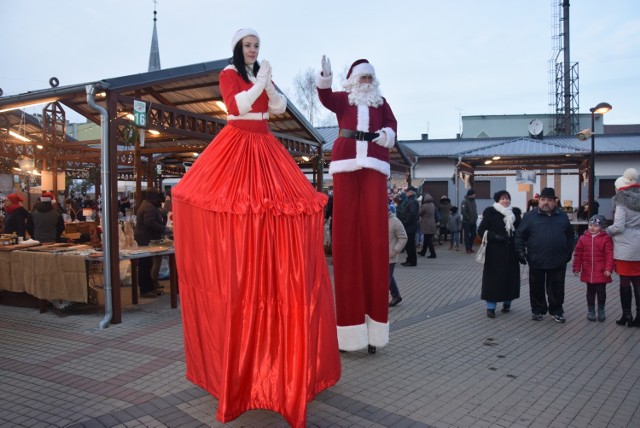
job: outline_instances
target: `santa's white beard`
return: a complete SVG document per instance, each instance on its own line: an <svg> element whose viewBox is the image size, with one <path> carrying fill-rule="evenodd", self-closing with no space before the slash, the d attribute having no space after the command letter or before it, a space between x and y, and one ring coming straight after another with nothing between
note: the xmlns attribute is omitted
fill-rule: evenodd
<svg viewBox="0 0 640 428"><path fill-rule="evenodd" d="M349 93L348 98L350 105L365 105L371 107L377 107L383 104L383 100L377 84L353 82L355 83L348 83L345 87Z"/></svg>

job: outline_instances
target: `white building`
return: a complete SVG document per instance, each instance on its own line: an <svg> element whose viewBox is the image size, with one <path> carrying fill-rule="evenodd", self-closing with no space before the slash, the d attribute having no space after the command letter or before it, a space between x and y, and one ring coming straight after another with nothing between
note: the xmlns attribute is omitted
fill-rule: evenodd
<svg viewBox="0 0 640 428"><path fill-rule="evenodd" d="M464 135L474 138L464 138L429 140L425 134L421 140L398 142L413 162L411 175L415 186L421 185L437 200L443 195L447 195L454 205L459 205L469 187L473 186L477 193L478 212L493 203L492 194L504 188L511 193L513 204L526 211L528 201L544 187L554 187L562 205L572 207L576 210L588 202L589 159L591 152L591 139L581 140L574 136L550 136L544 132L549 119L547 115L507 115L503 116L475 116L463 117ZM595 115L595 187L594 196L600 207L599 212L608 218L612 217L611 197L615 192L613 183L629 166L640 170L640 132L625 134L608 134L601 115ZM580 115L581 129L591 128L591 115Z"/></svg>

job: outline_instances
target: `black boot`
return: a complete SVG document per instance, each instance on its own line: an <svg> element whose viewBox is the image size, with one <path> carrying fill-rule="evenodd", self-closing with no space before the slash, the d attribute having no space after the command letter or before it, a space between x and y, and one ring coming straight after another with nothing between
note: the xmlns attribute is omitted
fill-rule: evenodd
<svg viewBox="0 0 640 428"><path fill-rule="evenodd" d="M597 317L598 321L602 322L605 321L606 317L605 310L605 305L603 304L598 304L598 310Z"/></svg>
<svg viewBox="0 0 640 428"><path fill-rule="evenodd" d="M634 320L627 325L630 327L640 327L640 285L633 285L633 288L636 305L636 316Z"/></svg>
<svg viewBox="0 0 640 428"><path fill-rule="evenodd" d="M631 313L631 306L632 292L631 287L626 287L620 286L620 298L622 310L622 316L620 320L616 320L616 324L621 325L631 324L633 319Z"/></svg>

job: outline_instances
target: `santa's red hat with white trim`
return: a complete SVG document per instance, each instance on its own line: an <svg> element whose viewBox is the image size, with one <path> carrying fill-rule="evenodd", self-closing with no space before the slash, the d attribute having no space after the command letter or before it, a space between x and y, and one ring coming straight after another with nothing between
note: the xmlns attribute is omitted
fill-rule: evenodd
<svg viewBox="0 0 640 428"><path fill-rule="evenodd" d="M368 75L375 76L375 71L374 67L370 64L368 60L364 59L359 59L354 62L349 69L346 78L350 79L352 75L355 77L363 75Z"/></svg>

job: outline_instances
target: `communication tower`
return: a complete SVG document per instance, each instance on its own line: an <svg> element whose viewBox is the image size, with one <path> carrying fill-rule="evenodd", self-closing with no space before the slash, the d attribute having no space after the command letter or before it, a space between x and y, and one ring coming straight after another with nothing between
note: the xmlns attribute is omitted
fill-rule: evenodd
<svg viewBox="0 0 640 428"><path fill-rule="evenodd" d="M549 69L550 81L549 100L550 114L553 119L552 127L555 135L572 135L578 133L579 121L579 62L570 63L569 0L552 0L552 41L553 45L552 54L549 60Z"/></svg>

